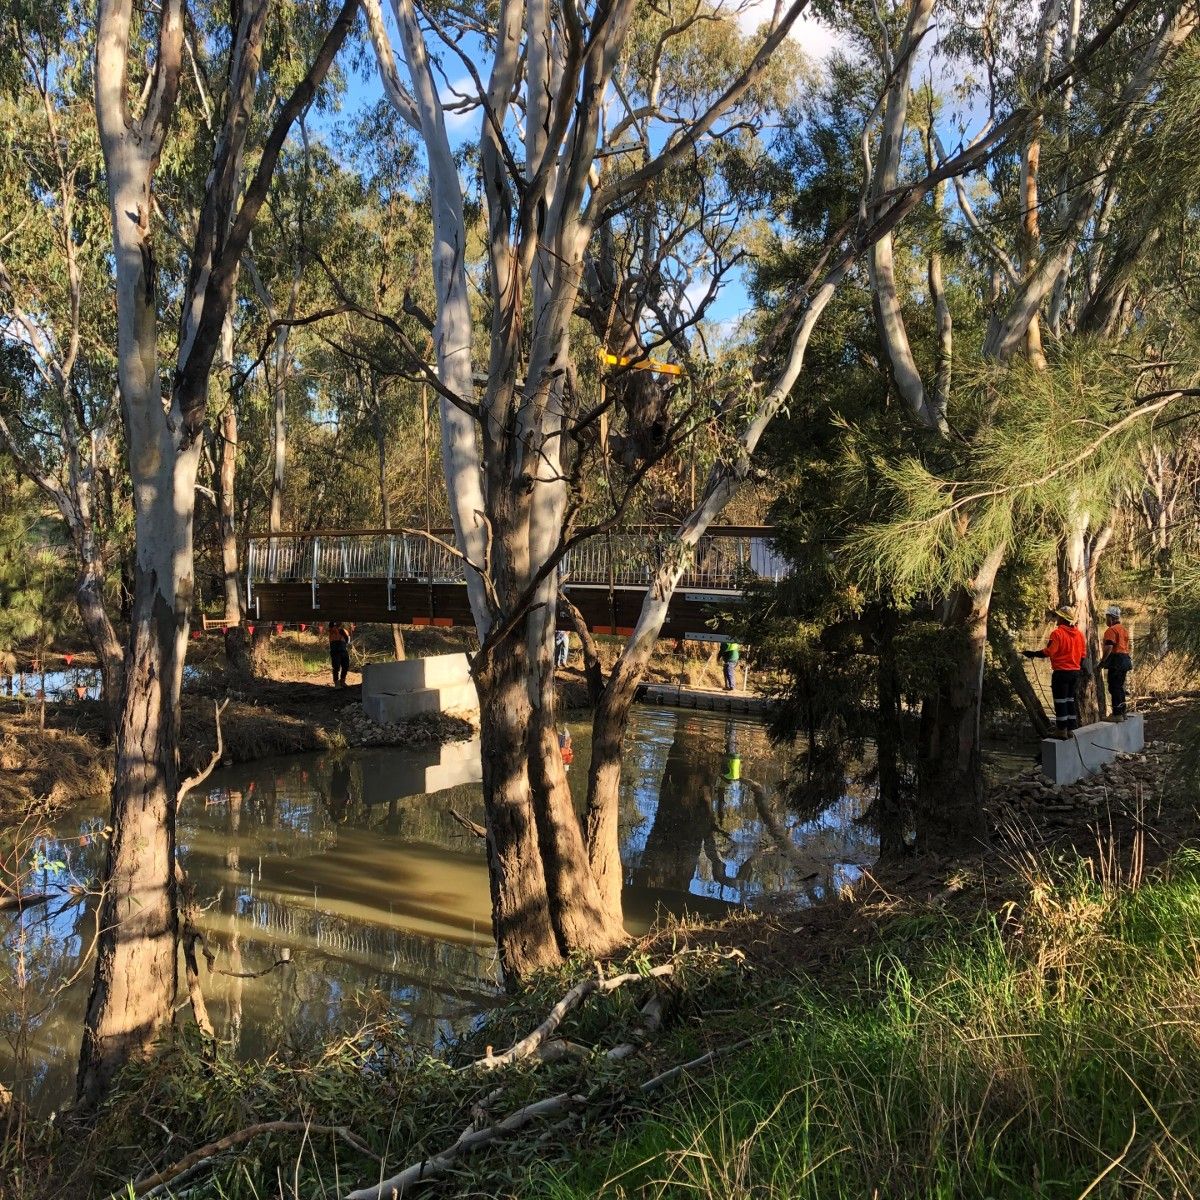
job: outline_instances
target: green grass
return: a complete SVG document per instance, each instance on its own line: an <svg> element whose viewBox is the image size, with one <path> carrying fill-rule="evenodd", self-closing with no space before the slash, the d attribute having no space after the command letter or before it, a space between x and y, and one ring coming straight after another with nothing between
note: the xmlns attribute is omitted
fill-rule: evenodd
<svg viewBox="0 0 1200 1200"><path fill-rule="evenodd" d="M1189 1197L1200 1188L1200 856L1179 856L1166 875L1134 889L1101 885L1078 868L1056 885L1033 879L1024 911L1009 913L1005 930L993 921L966 928L942 927L939 947L914 971L892 956L878 957L853 996L827 996L798 980L782 988L771 1011L746 1012L745 1028L758 1022L763 1037L704 1077L691 1080L664 1103L580 1155L537 1163L515 1194L552 1200L610 1197L832 1200L836 1198Z"/></svg>

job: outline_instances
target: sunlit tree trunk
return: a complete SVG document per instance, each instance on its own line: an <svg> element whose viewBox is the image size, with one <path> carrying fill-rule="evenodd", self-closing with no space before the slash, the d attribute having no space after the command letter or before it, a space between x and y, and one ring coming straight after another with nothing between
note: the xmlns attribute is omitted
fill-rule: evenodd
<svg viewBox="0 0 1200 1200"><path fill-rule="evenodd" d="M392 529L392 517L387 455L387 443L379 397L377 393L373 396L374 408L374 427L376 439L382 527L388 530ZM391 626L394 656L397 661L402 661L407 657L403 632L399 624L393 622Z"/></svg>
<svg viewBox="0 0 1200 1200"><path fill-rule="evenodd" d="M268 0L243 0L232 31L227 105L205 189L189 266L171 399L164 405L159 364L156 263L151 231L153 182L178 93L183 37L182 0L166 0L159 12L157 53L140 117L134 117L128 68L133 0L100 0L97 22L96 107L110 206L116 291L118 372L135 515L134 591L127 671L117 737L110 840L100 905L95 974L87 1008L78 1080L79 1101L87 1108L100 1100L123 1064L149 1047L172 1015L176 980L177 904L174 866L180 693L193 593L193 526L196 478L207 416L209 382L243 252L289 128L314 95L353 22L358 0L346 0L306 73L278 113L265 140L254 177L239 206L240 163L257 87Z"/></svg>
<svg viewBox="0 0 1200 1200"><path fill-rule="evenodd" d="M121 1064L148 1047L172 1015L176 981L176 895L174 870L178 700L192 591L191 518L200 440L185 446L177 411L172 421L162 403L157 342L155 254L150 232L152 180L177 93L182 37L182 0L169 0L162 10L155 89L139 129L128 119L127 68L132 0L102 0L97 21L96 102L110 198L118 322L118 372L135 511L134 599L124 700L118 726L110 837L99 916L96 970L87 1008L78 1082L79 1099L86 1107L100 1100Z"/></svg>
<svg viewBox="0 0 1200 1200"><path fill-rule="evenodd" d="M559 964L562 958L552 921L528 774L527 739L531 714L523 650L514 638L513 646L499 645L497 653L474 675L480 701L481 750L494 933L504 974L510 982Z"/></svg>
<svg viewBox="0 0 1200 1200"><path fill-rule="evenodd" d="M223 617L226 628L224 638L227 661L237 674L248 677L252 671L245 625L236 518L236 479L238 444L238 422L232 400L222 414L218 479L218 519L222 567Z"/></svg>

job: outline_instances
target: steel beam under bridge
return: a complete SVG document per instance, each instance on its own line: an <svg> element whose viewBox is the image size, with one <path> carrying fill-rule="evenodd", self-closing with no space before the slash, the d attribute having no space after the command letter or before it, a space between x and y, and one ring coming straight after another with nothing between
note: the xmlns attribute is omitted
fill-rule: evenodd
<svg viewBox="0 0 1200 1200"><path fill-rule="evenodd" d="M250 539L247 578L248 612L260 620L293 622L326 620L447 626L472 624L461 561L448 547L421 535L383 530L324 530L255 536ZM648 585L673 539L673 528L643 527L590 539L568 553L563 562L564 591L595 633L627 633L635 625ZM700 541L670 605L661 636L673 638L704 634L712 615L743 600L746 585L753 580L776 582L789 568L772 547L770 527L719 527L711 529ZM434 531L434 538L451 539L450 531Z"/></svg>

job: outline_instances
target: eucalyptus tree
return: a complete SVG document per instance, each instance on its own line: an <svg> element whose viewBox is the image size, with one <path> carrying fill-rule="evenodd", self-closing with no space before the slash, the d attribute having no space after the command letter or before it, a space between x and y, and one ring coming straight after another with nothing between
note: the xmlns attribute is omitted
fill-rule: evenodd
<svg viewBox="0 0 1200 1200"><path fill-rule="evenodd" d="M204 438L210 379L242 257L287 135L322 83L353 22L358 0L347 0L336 12L311 61L283 104L259 129L260 65L271 4L266 0L237 5L229 15L226 69L213 152L189 253L174 364L165 396L161 363L154 187L185 73L185 12L182 0L167 0L157 12L134 15L132 0L101 0L97 14L95 68L96 112L105 169L116 289L117 367L135 514L135 592L121 714L118 724L110 842L105 871L95 974L86 1014L78 1084L81 1103L95 1104L127 1058L149 1046L172 1014L176 977L175 812L179 786L177 748L180 692L193 595L193 528L197 469ZM247 155L259 149L252 174Z"/></svg>
<svg viewBox="0 0 1200 1200"><path fill-rule="evenodd" d="M793 3L761 37L742 43L727 13L697 5L640 14L657 29L639 28L633 0L605 0L586 11L506 0L482 36L491 62L485 76L454 36L455 13L421 13L407 0L392 5L409 84L402 82L378 2L365 6L388 98L425 144L433 211L436 381L441 406L442 452L457 546L468 564L468 590L481 647L472 667L480 697L494 924L505 972L512 978L554 963L571 950L604 951L621 940L619 864L590 862L566 784L554 726L551 646L559 562L572 537L571 440L581 416L571 331L590 243L597 230L668 168L690 160L755 112L754 88L804 6ZM468 220L429 43L459 51L480 109L479 164L486 219L487 338L477 355L488 381L477 391L468 261ZM684 88L684 46L694 29L728 50L717 72ZM462 24L477 27L481 14L469 13Z"/></svg>
<svg viewBox="0 0 1200 1200"><path fill-rule="evenodd" d="M84 628L97 657L110 723L114 723L122 685L123 652L105 600L108 571L116 537L112 472L119 452L113 324L109 305L102 191L97 185L102 170L91 95L87 87L88 21L79 7L5 15L1 67L9 83L0 101L0 121L7 132L0 145L0 307L0 444L54 505L68 529L76 563L75 596Z"/></svg>
<svg viewBox="0 0 1200 1200"><path fill-rule="evenodd" d="M487 79L455 35L455 14L419 12L409 0L393 4L410 86L402 83L379 4L365 6L386 92L426 145L433 205L436 380L442 411L443 459L458 550L468 563L468 589L481 646L472 666L480 697L494 927L505 972L515 978L575 951L602 952L622 937L617 819L622 742L630 708L676 587L701 536L750 474L753 452L802 372L808 339L839 285L867 247L913 212L935 183L983 164L1038 110L1044 96L1015 103L974 141L919 180L902 182L858 225L831 229L804 283L780 301L775 328L753 373L718 376L696 370L672 412L663 455L699 420L722 429L722 450L653 572L639 621L605 684L595 712L585 847L566 786L555 734L550 641L560 563L572 546L620 524L653 462L639 463L603 517L581 522L579 476L588 470L600 415L611 410L613 389L587 393L572 316L578 310L588 251L609 222L667 173L762 118L760 83L804 5L779 9L758 36L737 41L726 10L688 7L644 12L625 0L555 14L542 3L502 3L494 25L472 13L466 24L492 57ZM486 221L486 383L477 391L471 378L475 343L467 269L471 253L462 185L430 54L439 43L464 60L482 111L478 157ZM697 27L740 48L718 57L714 74L695 70L691 89L661 87L701 61L688 34ZM650 51L639 57L624 52L644 43ZM653 33L636 38L642 16Z"/></svg>

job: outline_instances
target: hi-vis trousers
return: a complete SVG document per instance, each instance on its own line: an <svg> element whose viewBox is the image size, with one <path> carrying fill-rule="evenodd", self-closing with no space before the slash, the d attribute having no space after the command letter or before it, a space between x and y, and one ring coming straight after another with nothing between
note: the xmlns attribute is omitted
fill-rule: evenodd
<svg viewBox="0 0 1200 1200"><path fill-rule="evenodd" d="M1051 677L1051 692L1054 700L1056 728L1061 732L1073 730L1078 727L1076 696L1080 678L1080 671L1053 670Z"/></svg>

